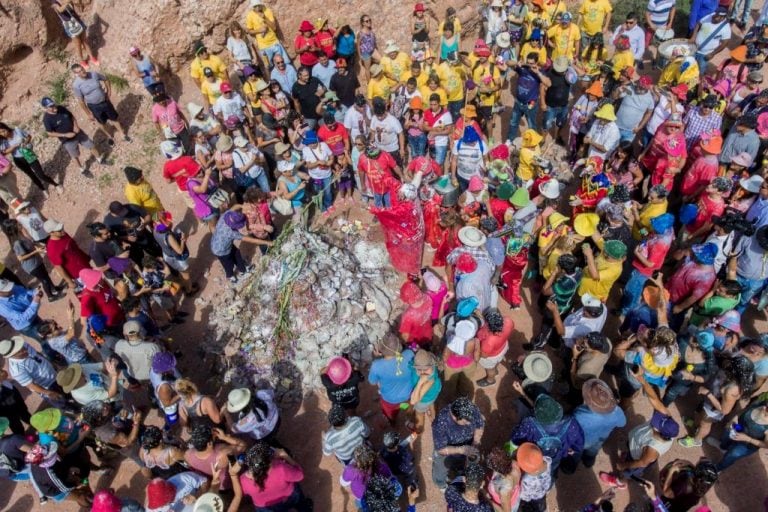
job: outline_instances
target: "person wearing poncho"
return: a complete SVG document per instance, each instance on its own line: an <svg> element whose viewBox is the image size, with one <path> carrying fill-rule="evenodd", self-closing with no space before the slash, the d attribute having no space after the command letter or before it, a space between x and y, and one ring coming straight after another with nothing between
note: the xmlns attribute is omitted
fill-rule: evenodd
<svg viewBox="0 0 768 512"><path fill-rule="evenodd" d="M594 211L600 201L607 197L611 187L610 179L602 172L603 168L603 159L598 156L592 156L587 159L581 178L581 183L575 195L575 199L570 202L573 207L573 214L576 215L580 213Z"/></svg>
<svg viewBox="0 0 768 512"><path fill-rule="evenodd" d="M421 180L421 172L417 172L412 184L402 184L392 196L392 204L390 208L372 208L371 211L379 221L385 236L385 243L392 265L396 270L411 275L417 275L420 271L425 232L425 225L422 210L417 191Z"/></svg>
<svg viewBox="0 0 768 512"><path fill-rule="evenodd" d="M519 153L519 163L516 172L517 177L526 187L530 186L534 177L533 166L535 157L541 155L541 149L540 145L544 138L534 130L528 129L522 134L522 146Z"/></svg>
<svg viewBox="0 0 768 512"><path fill-rule="evenodd" d="M686 161L687 155L686 142L682 128L683 124L681 116L675 113L658 129L650 144L638 159L642 167L651 174L651 185L662 185L671 193L675 177L682 169Z"/></svg>

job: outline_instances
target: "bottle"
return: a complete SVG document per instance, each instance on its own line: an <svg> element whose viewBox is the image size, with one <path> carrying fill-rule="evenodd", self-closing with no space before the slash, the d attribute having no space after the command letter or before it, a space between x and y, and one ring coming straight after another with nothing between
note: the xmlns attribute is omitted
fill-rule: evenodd
<svg viewBox="0 0 768 512"><path fill-rule="evenodd" d="M734 439L736 434L739 433L743 432L744 428L738 423L733 423L729 431L729 438Z"/></svg>

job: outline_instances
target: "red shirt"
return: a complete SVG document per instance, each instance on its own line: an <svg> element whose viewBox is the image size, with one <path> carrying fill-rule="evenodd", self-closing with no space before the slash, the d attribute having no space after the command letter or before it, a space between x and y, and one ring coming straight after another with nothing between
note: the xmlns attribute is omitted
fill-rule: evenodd
<svg viewBox="0 0 768 512"><path fill-rule="evenodd" d="M249 496L256 507L267 507L282 503L293 493L295 486L295 482L299 482L303 480L304 475L301 468L290 465L281 459L275 457L272 462L264 483L264 488L260 489L256 482L244 474L240 476L240 480L242 488L243 494Z"/></svg>
<svg viewBox="0 0 768 512"><path fill-rule="evenodd" d="M485 323L479 330L477 336L481 346L481 356L487 358L498 356L508 345L509 338L514 328L514 323L511 318L504 316L502 331L498 333L491 332Z"/></svg>
<svg viewBox="0 0 768 512"><path fill-rule="evenodd" d="M332 130L326 125L321 126L317 131L319 139L327 144L329 148L335 156L343 154L346 148L345 144L349 139L348 131L342 124L337 122L334 129Z"/></svg>
<svg viewBox="0 0 768 512"><path fill-rule="evenodd" d="M705 266L701 266L697 264L691 259L687 259L683 265L670 277L666 287L670 294L670 303L675 304L682 302L691 296L698 301L710 290L716 279L716 275L713 266L709 265Z"/></svg>
<svg viewBox="0 0 768 512"><path fill-rule="evenodd" d="M299 54L299 58L301 65L311 67L315 65L319 60L316 53L311 51L307 51ZM298 50L316 44L314 36L307 38L300 34L295 37L294 46L298 54Z"/></svg>
<svg viewBox="0 0 768 512"><path fill-rule="evenodd" d="M393 158L388 152L381 151L376 159L372 159L365 155L361 155L358 162L358 170L363 173L370 189L374 193L379 194L383 194L393 189L398 187L400 183L393 177L392 172L397 165Z"/></svg>
<svg viewBox="0 0 768 512"><path fill-rule="evenodd" d="M684 173L681 187L681 191L684 196L691 196L698 190L702 190L718 173L718 157L715 155L706 155L700 157L695 160L688 171Z"/></svg>
<svg viewBox="0 0 768 512"><path fill-rule="evenodd" d="M198 174L200 170L199 164L190 156L184 155L177 159L166 161L163 168L163 177L167 180L174 180L179 190L186 193L187 191L187 181Z"/></svg>
<svg viewBox="0 0 768 512"><path fill-rule="evenodd" d="M508 200L505 200L494 197L492 197L489 202L491 214L496 220L500 227L504 225L505 223L504 217L506 212L511 206Z"/></svg>
<svg viewBox="0 0 768 512"><path fill-rule="evenodd" d="M315 38L316 46L320 47L323 52L327 55L329 59L333 58L335 54L335 46L333 38L334 34L332 30L323 30L316 33Z"/></svg>
<svg viewBox="0 0 768 512"><path fill-rule="evenodd" d="M423 173L423 177L442 176L442 167L433 159L424 156L420 156L411 160L408 166L408 171L414 174L420 171Z"/></svg>
<svg viewBox="0 0 768 512"><path fill-rule="evenodd" d="M105 285L101 285L103 289L95 291L84 289L80 297L81 313L81 317L86 318L94 314L103 314L106 318L106 324L108 327L119 328L125 320L123 311L119 302L110 288Z"/></svg>
<svg viewBox="0 0 768 512"><path fill-rule="evenodd" d="M62 267L69 277L76 279L82 269L90 268L89 262L90 260L89 256L81 250L74 240L68 234L63 234L62 239L57 239L49 238L46 244L46 249L48 258L52 265Z"/></svg>
<svg viewBox="0 0 768 512"><path fill-rule="evenodd" d="M672 236L666 236L654 235L640 245L644 248L644 255L652 265L650 268L642 264L635 258L632 263L634 268L643 275L650 277L656 270L660 270L664 262L666 256L670 248L672 240Z"/></svg>
<svg viewBox="0 0 768 512"><path fill-rule="evenodd" d="M702 193L697 203L698 209L698 213L693 222L685 227L687 232L692 233L699 229L707 223L712 221L712 217L722 215L726 205L724 201L721 197L714 201L707 193Z"/></svg>

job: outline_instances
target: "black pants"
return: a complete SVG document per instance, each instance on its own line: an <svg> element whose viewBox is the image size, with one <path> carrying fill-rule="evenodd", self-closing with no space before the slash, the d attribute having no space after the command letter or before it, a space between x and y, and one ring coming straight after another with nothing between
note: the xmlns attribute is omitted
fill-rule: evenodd
<svg viewBox="0 0 768 512"><path fill-rule="evenodd" d="M58 184L44 172L39 160L30 163L23 159L24 158L13 157L13 162L23 173L27 175L36 186L42 190L46 190L48 186L43 183L44 182L54 186L58 186Z"/></svg>
<svg viewBox="0 0 768 512"><path fill-rule="evenodd" d="M21 281L16 274L6 267L0 274L0 278L10 281L19 286L25 286Z"/></svg>
<svg viewBox="0 0 768 512"><path fill-rule="evenodd" d="M39 265L41 266L36 267L33 271L29 273L32 277L36 278L40 283L46 295L49 300L56 294L56 288L49 275L44 265Z"/></svg>
<svg viewBox="0 0 768 512"><path fill-rule="evenodd" d="M238 248L233 245L230 253L224 256L217 256L225 272L226 277L229 278L233 277L235 268L242 274L246 272L246 264Z"/></svg>
<svg viewBox="0 0 768 512"><path fill-rule="evenodd" d="M0 386L0 417L6 417L9 421L9 428L14 434L23 435L26 430L22 422L29 424L31 417L23 398L19 392L15 387L8 388L4 386Z"/></svg>

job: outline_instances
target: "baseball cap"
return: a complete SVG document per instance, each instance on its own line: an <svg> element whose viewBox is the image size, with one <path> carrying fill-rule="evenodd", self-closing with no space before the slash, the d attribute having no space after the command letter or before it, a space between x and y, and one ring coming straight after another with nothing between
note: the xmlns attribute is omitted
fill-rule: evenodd
<svg viewBox="0 0 768 512"><path fill-rule="evenodd" d="M41 105L45 108L47 108L55 105L56 104L54 100L49 97L43 97L41 100Z"/></svg>

